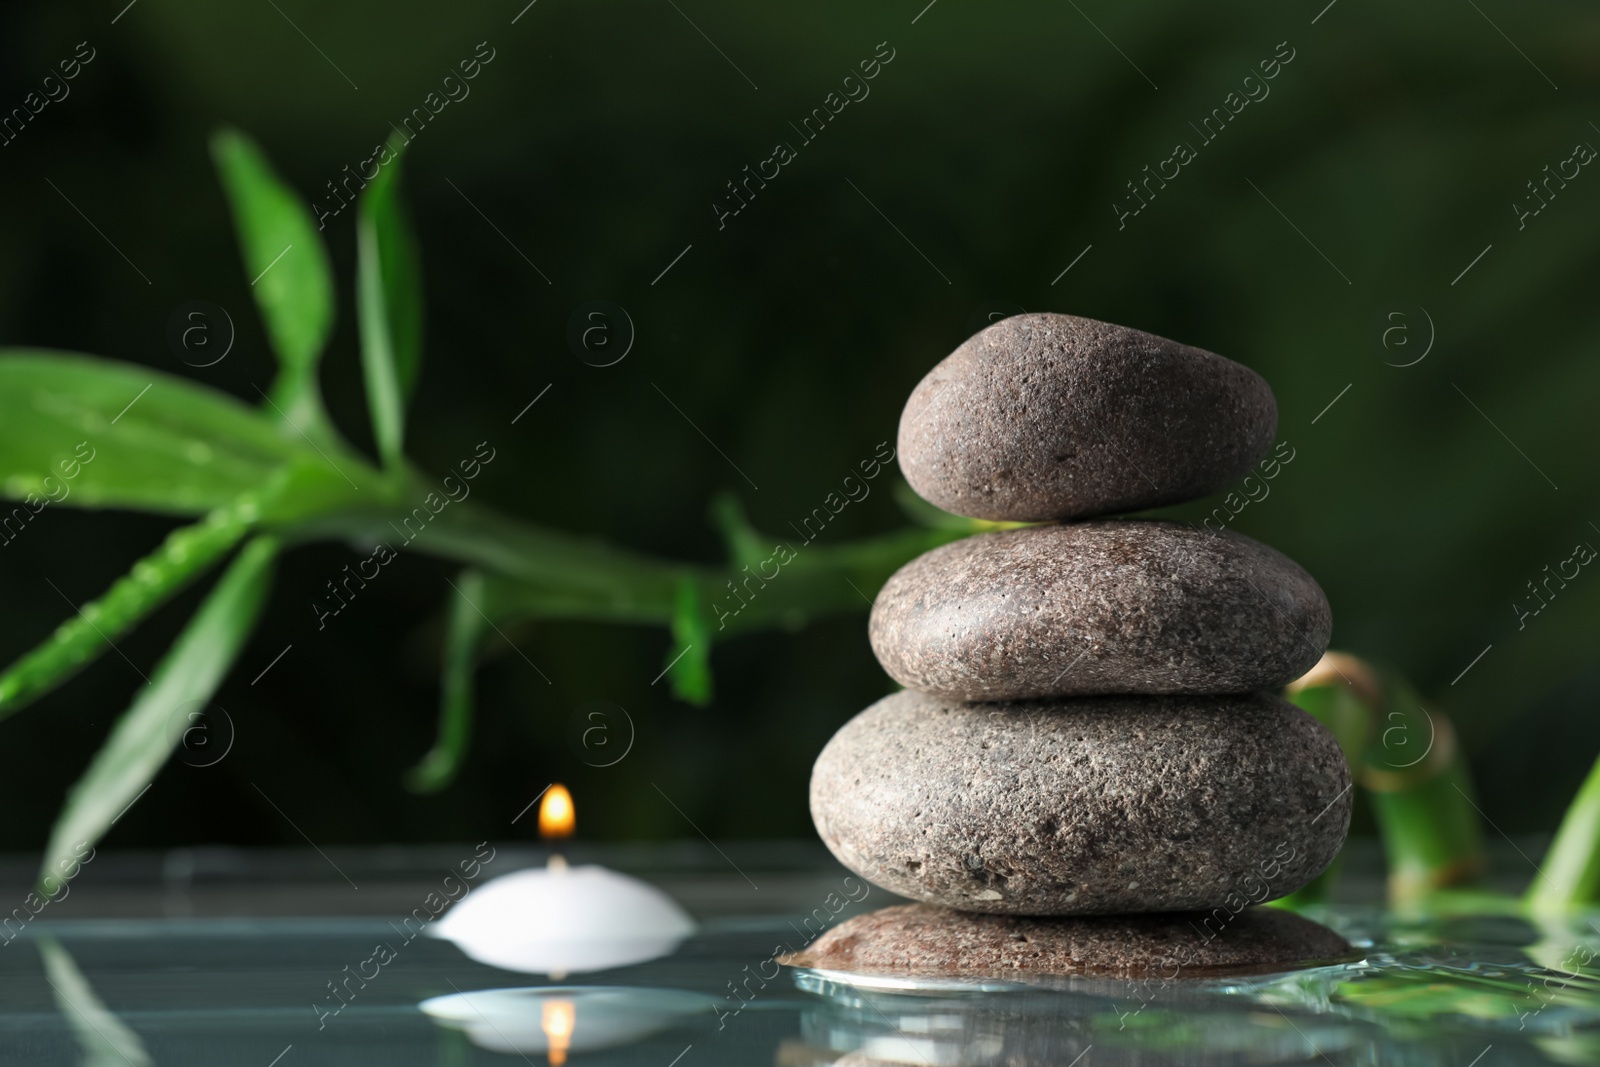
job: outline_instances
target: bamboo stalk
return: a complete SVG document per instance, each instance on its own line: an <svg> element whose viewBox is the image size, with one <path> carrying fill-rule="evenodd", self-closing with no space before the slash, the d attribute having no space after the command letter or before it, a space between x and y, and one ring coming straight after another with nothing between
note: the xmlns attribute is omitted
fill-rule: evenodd
<svg viewBox="0 0 1600 1067"><path fill-rule="evenodd" d="M1287 697L1330 729L1350 762L1354 781L1362 786L1380 832L1388 868L1390 902L1404 904L1446 888L1473 883L1483 869L1485 859L1481 823L1466 762L1449 719L1442 712L1427 709L1407 683L1396 677L1381 678L1368 664L1349 654L1328 652L1316 667L1286 689ZM1316 880L1277 903L1291 908L1326 900L1338 875L1338 858ZM1600 826L1600 785L1596 785L1595 818Z"/></svg>
<svg viewBox="0 0 1600 1067"><path fill-rule="evenodd" d="M1380 828L1389 868L1389 893L1392 904L1410 903L1437 890L1474 882L1484 869L1485 857L1480 818L1465 756L1460 750L1451 721L1441 712L1426 709L1415 692L1403 680L1393 679L1388 687L1382 733L1363 758L1358 778L1367 791Z"/></svg>
<svg viewBox="0 0 1600 1067"><path fill-rule="evenodd" d="M1354 655L1329 650L1309 672L1289 685L1284 692L1287 699L1320 721L1334 736L1354 772L1371 741L1383 696L1381 685L1370 667ZM1338 879L1342 860L1342 852L1318 876L1301 888L1273 903L1278 906L1294 909L1326 901Z"/></svg>

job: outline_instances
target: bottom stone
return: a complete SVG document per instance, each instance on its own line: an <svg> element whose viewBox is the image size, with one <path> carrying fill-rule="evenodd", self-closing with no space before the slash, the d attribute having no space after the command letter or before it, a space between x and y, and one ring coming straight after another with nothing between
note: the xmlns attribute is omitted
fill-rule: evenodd
<svg viewBox="0 0 1600 1067"><path fill-rule="evenodd" d="M1250 907L1234 915L1221 908L1215 912L1043 918L974 914L927 904L907 904L859 915L834 928L804 950L778 958L785 965L853 973L895 976L1000 978L1033 975L1086 975L1172 979L1272 971L1349 956L1352 947L1338 934L1312 921L1281 909Z"/></svg>

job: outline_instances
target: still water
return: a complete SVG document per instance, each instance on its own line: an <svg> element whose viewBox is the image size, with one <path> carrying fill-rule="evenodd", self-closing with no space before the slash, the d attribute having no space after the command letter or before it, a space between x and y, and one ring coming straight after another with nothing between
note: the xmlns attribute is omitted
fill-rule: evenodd
<svg viewBox="0 0 1600 1067"><path fill-rule="evenodd" d="M363 889L260 871L235 856L232 876L144 885L130 876L83 887L88 906L42 914L0 949L0 1063L45 1065L344 1065L633 1064L657 1066L842 1064L1004 1065L1185 1064L1376 1064L1499 1067L1509 1064L1600 1064L1600 914L1539 921L1511 914L1397 915L1370 904L1346 903L1310 913L1357 945L1359 958L1333 966L1247 977L1140 983L1066 978L1035 983L883 981L785 968L771 980L773 947L802 941L802 916L837 887L842 872L811 852L743 858L740 873L703 866L706 856L690 850L674 857L603 854L666 890L693 914L699 929L657 959L555 978L476 963L452 942L427 935L405 939L397 926L411 896L425 891L418 856L387 860L387 879L351 857L335 857ZM895 902L874 892L838 918ZM532 852L505 865L538 862Z"/></svg>

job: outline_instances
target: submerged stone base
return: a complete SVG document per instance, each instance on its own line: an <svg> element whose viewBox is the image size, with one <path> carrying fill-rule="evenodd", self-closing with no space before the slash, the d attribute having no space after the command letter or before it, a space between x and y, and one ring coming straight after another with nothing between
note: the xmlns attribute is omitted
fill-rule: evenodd
<svg viewBox="0 0 1600 1067"><path fill-rule="evenodd" d="M778 958L782 964L818 969L889 976L1001 978L1035 975L1080 975L1174 979L1272 971L1349 956L1352 948L1337 932L1281 909L1252 907L1230 917L1225 925L1210 913L1169 913L1121 916L1033 917L974 914L927 904L907 904L859 915L834 928L802 951Z"/></svg>

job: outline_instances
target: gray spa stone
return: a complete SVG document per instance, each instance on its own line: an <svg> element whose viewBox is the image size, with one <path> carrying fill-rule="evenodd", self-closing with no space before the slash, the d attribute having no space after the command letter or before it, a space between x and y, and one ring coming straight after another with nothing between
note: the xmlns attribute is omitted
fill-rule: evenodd
<svg viewBox="0 0 1600 1067"><path fill-rule="evenodd" d="M922 903L888 907L856 916L830 930L804 949L779 958L783 964L867 975L918 977L1004 978L1037 975L1098 975L1127 978L1146 977L1162 981L1277 970L1349 956L1352 947L1334 931L1285 910L1244 906L1240 911L1048 918L972 914Z"/></svg>
<svg viewBox="0 0 1600 1067"><path fill-rule="evenodd" d="M1133 511L1200 498L1237 480L1267 451L1276 429L1276 405L1268 384L1250 369L1215 354L1132 329L1068 315L1026 314L1005 319L974 335L930 371L913 391L900 418L898 454L903 474L916 492L942 509L962 515L995 520L1046 521Z"/></svg>
<svg viewBox="0 0 1600 1067"><path fill-rule="evenodd" d="M882 588L872 608L869 631L872 648L887 673L909 688L965 700L1023 699L1057 695L1119 693L1234 693L1282 687L1316 665L1331 636L1331 612L1323 592L1309 574L1276 550L1234 533L1151 521L1106 521L1026 528L983 534L939 547L904 565Z"/></svg>
<svg viewBox="0 0 1600 1067"><path fill-rule="evenodd" d="M810 789L812 819L823 841L846 867L878 886L911 899L972 911L1024 915L1083 915L1233 908L1277 898L1303 886L1330 863L1344 841L1351 810L1351 774L1335 738L1312 717L1274 695L1073 698L1021 703L965 704L907 690L881 700L845 724L827 744L814 766Z"/></svg>

